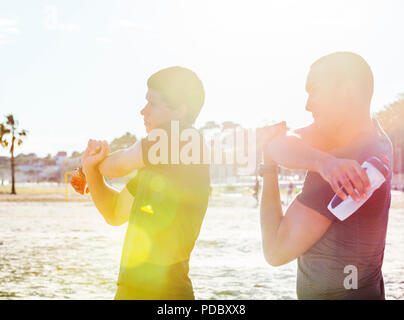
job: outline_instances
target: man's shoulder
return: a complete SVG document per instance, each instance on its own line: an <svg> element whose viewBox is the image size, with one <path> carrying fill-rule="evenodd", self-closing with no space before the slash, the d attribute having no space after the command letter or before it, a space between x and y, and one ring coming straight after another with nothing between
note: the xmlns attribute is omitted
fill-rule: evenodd
<svg viewBox="0 0 404 320"><path fill-rule="evenodd" d="M383 130L379 129L382 130L378 132L378 138L377 145L376 147L378 151L383 153L387 155L392 155L393 151L393 145L390 139L386 133Z"/></svg>
<svg viewBox="0 0 404 320"><path fill-rule="evenodd" d="M393 153L393 147L391 141L387 135L384 131L380 130L375 133L375 134L370 136L361 143L358 147L354 155L357 161L361 163L365 161L369 158L373 156L379 157L381 159L388 158L391 165L392 161Z"/></svg>

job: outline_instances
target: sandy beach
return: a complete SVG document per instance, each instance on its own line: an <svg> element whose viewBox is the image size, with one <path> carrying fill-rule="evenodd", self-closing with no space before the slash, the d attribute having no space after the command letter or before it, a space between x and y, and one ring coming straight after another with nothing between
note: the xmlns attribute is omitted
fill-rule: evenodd
<svg viewBox="0 0 404 320"><path fill-rule="evenodd" d="M64 202L64 193L50 194L44 193L39 195L25 193L15 197L5 194L0 194L0 299L113 299L115 292L121 252L126 225L119 227L108 226L89 200L88 196L84 198L74 195L70 202ZM252 196L231 195L215 196L211 200L201 232L190 262L190 274L197 299L295 299L296 260L282 267L275 268L266 264L262 255L260 240L259 211ZM404 210L404 194L393 193L393 200L390 216L383 269L387 299L404 299Z"/></svg>

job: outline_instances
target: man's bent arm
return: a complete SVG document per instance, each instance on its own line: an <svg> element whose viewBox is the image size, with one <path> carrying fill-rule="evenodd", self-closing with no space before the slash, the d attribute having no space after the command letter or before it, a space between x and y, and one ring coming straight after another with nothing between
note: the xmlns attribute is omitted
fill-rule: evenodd
<svg viewBox="0 0 404 320"><path fill-rule="evenodd" d="M144 167L142 149L142 145L141 141L137 141L132 147L126 149L118 150L109 154L99 165L99 171L102 176L109 178L114 178L121 177L125 176L134 170Z"/></svg>
<svg viewBox="0 0 404 320"><path fill-rule="evenodd" d="M115 189L111 187L106 184L103 177L95 166L94 168L88 168L85 172L87 180L88 186L91 191L90 193L93 201L96 207L103 216L106 222L111 225L115 226L120 225L124 223L128 220L129 211L126 206L126 210L122 210L119 199L121 194ZM120 208L120 210L116 210L116 208Z"/></svg>
<svg viewBox="0 0 404 320"><path fill-rule="evenodd" d="M262 244L265 258L268 263L272 265L279 265L273 253L276 250L278 230L283 217L283 212L281 204L278 182L277 173L269 173L264 175L263 187L261 199L261 205L260 216L261 226Z"/></svg>
<svg viewBox="0 0 404 320"><path fill-rule="evenodd" d="M295 199L283 217L283 215L278 184L278 178L276 173L264 174L264 180L261 203L261 224L262 244L265 258L268 263L273 266L278 266L290 262L298 257L306 251L320 239L331 225L331 221L326 218L319 213L305 206Z"/></svg>

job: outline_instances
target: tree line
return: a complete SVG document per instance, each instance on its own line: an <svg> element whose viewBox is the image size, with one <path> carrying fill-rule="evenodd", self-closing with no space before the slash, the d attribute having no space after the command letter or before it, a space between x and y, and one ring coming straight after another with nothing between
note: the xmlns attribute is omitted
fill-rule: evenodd
<svg viewBox="0 0 404 320"><path fill-rule="evenodd" d="M399 95L397 100L385 106L383 110L379 111L375 116L376 118L391 140L393 145L394 157L393 168L395 173L404 173L404 94Z"/></svg>

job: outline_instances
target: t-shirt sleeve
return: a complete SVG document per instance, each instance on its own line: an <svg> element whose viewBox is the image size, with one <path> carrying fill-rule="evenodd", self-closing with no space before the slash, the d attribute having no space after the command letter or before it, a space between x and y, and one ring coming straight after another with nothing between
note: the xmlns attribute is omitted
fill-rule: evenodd
<svg viewBox="0 0 404 320"><path fill-rule="evenodd" d="M328 182L323 179L320 174L312 172L308 172L301 193L297 196L297 200L304 205L316 211L332 221L338 220L327 208L328 205L334 195L334 192Z"/></svg>
<svg viewBox="0 0 404 320"><path fill-rule="evenodd" d="M138 183L138 174L127 183L126 188L132 196L135 196L137 191Z"/></svg>

